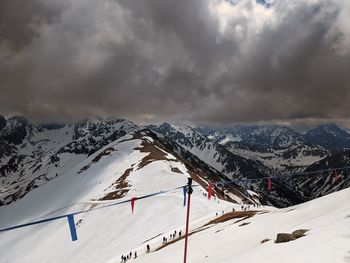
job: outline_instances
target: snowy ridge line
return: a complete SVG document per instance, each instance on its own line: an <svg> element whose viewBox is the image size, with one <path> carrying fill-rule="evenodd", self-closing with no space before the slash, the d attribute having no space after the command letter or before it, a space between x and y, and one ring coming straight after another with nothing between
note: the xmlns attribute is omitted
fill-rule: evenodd
<svg viewBox="0 0 350 263"><path fill-rule="evenodd" d="M305 175L316 174L315 176L325 176L323 175L319 175L324 172L325 172L341 170L347 170L347 175L349 175L349 173L348 171L350 167L346 166L344 167L340 167L328 169L314 171L301 173L288 174L284 174L277 176L268 176L256 178L255 178L233 179L225 182L213 183L211 183L215 186L222 186L231 184L239 182L254 181L264 180L271 179L279 179L283 177L285 178L288 177L296 177Z"/></svg>
<svg viewBox="0 0 350 263"><path fill-rule="evenodd" d="M187 185L183 185L183 186L178 187L164 191L162 191L145 195L139 197L135 197L136 199L131 198L126 200L115 203L110 204L103 206L90 209L71 213L58 216L39 220L34 221L9 227L1 229L0 228L0 232L3 232L34 225L43 223L60 219L73 216L76 215L86 213L93 211L123 204L130 202L133 200L139 200L167 193L187 187ZM192 185L192 187L197 187L200 185Z"/></svg>

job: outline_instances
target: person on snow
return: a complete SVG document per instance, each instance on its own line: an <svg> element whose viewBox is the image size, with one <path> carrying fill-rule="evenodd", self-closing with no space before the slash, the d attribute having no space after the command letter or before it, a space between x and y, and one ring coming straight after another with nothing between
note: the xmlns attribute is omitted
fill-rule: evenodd
<svg viewBox="0 0 350 263"><path fill-rule="evenodd" d="M179 232L179 238L181 238L181 229Z"/></svg>
<svg viewBox="0 0 350 263"><path fill-rule="evenodd" d="M149 253L150 251L150 245L148 243L146 247L146 252Z"/></svg>
<svg viewBox="0 0 350 263"><path fill-rule="evenodd" d="M138 258L137 257L137 251L135 251L134 254L134 259Z"/></svg>
<svg viewBox="0 0 350 263"><path fill-rule="evenodd" d="M123 258L123 262L125 263L127 259L127 257L125 255Z"/></svg>
<svg viewBox="0 0 350 263"><path fill-rule="evenodd" d="M132 256L132 252L130 252L129 255L130 255L129 257L131 260Z"/></svg>

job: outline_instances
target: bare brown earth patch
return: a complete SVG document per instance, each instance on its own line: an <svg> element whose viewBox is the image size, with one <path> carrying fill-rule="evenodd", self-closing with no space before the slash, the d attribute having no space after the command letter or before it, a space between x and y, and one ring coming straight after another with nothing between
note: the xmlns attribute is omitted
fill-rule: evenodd
<svg viewBox="0 0 350 263"><path fill-rule="evenodd" d="M178 160L176 159L170 159L166 157L167 155L167 153L163 151L152 143L146 141L142 141L141 145L142 146L134 149L137 150L138 150L143 153L150 153L142 159L138 166L138 169L140 169L153 162L154 161L165 160L169 161L173 161L178 162Z"/></svg>
<svg viewBox="0 0 350 263"><path fill-rule="evenodd" d="M171 167L171 171L175 173L183 174L183 173L179 168L175 167Z"/></svg>
<svg viewBox="0 0 350 263"><path fill-rule="evenodd" d="M258 211L236 211L234 212L227 213L213 220L212 220L206 224L204 226L221 223L234 219L240 218L242 219L234 223L253 217L257 212Z"/></svg>
<svg viewBox="0 0 350 263"><path fill-rule="evenodd" d="M89 169L93 163L97 163L103 156L107 156L111 154L113 152L117 150L112 147L110 147L106 149L96 156L95 157L90 164L87 165L81 168L82 169L78 172L80 173Z"/></svg>
<svg viewBox="0 0 350 263"><path fill-rule="evenodd" d="M112 184L116 190L108 193L108 194L98 200L102 201L107 200L112 200L119 199L123 197L128 193L129 189L128 190L129 185L127 179L133 169L131 167L124 172L122 176L120 176L116 182Z"/></svg>
<svg viewBox="0 0 350 263"><path fill-rule="evenodd" d="M265 243L271 240L272 239L263 239L261 242L261 244Z"/></svg>

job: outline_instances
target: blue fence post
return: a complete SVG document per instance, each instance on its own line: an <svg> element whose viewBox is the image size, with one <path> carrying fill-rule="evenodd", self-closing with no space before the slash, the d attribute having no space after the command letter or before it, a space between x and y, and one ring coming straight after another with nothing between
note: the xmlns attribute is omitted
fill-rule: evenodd
<svg viewBox="0 0 350 263"><path fill-rule="evenodd" d="M76 241L77 239L77 234L75 225L74 220L74 216L71 214L67 216L68 221L71 235L72 241Z"/></svg>

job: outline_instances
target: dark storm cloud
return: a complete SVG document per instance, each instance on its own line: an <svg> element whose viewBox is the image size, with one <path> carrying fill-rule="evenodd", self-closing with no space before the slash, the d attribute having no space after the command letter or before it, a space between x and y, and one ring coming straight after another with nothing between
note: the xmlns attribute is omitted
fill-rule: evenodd
<svg viewBox="0 0 350 263"><path fill-rule="evenodd" d="M26 1L18 0L0 0L0 39L12 47L17 49L30 43L37 34L35 27L39 24L42 23L52 22L56 18L62 7L55 5L49 6L39 0L30 0Z"/></svg>
<svg viewBox="0 0 350 263"><path fill-rule="evenodd" d="M165 1L152 0L146 1L109 0L11 1L0 1L0 110L6 114L16 113L40 120L106 116L113 115L144 121L167 119L176 119L206 122L244 122L299 119L345 119L349 118L350 80L350 22L348 16L350 9L349 1L314 0L292 1L277 1L267 8L251 0L237 1L233 4L217 0Z"/></svg>

